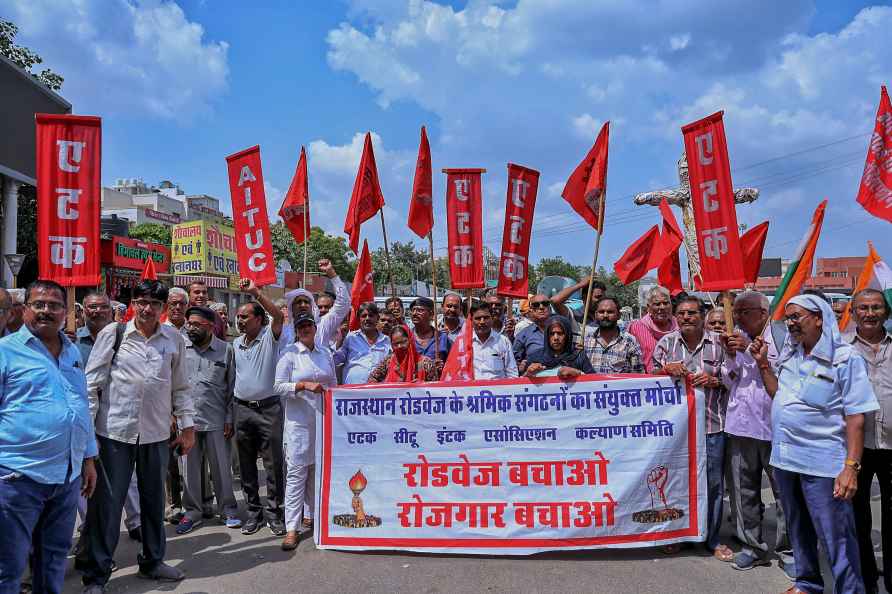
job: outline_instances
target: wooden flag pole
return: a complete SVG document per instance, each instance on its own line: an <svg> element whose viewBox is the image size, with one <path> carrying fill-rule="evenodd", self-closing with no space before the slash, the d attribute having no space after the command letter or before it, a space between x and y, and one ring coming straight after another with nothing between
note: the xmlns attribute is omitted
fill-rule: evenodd
<svg viewBox="0 0 892 594"><path fill-rule="evenodd" d="M733 305L730 291L723 291L722 296L723 311L727 334L730 335L734 332L734 324L732 310Z"/></svg>
<svg viewBox="0 0 892 594"><path fill-rule="evenodd" d="M434 306L433 315L434 338L435 348L435 360L439 352L439 342L438 319L437 317L438 303L436 269L434 255L434 247L431 230L428 234L429 244L429 248L431 263L431 276L433 299Z"/></svg>
<svg viewBox="0 0 892 594"><path fill-rule="evenodd" d="M596 272L601 238L603 231L603 224L606 200L606 183L605 190L599 205L599 213L597 233L592 265L585 302L582 327L580 335L584 348L584 339L591 299L592 285Z"/></svg>
<svg viewBox="0 0 892 594"><path fill-rule="evenodd" d="M303 241L303 279L302 288L306 289L307 283L308 240L307 215L307 206L305 202L304 208L303 221L304 236Z"/></svg>
<svg viewBox="0 0 892 594"><path fill-rule="evenodd" d="M76 299L75 295L76 289L75 285L74 286L66 287L67 297L67 307L66 326L66 330L72 334L73 334L77 331L76 322Z"/></svg>
<svg viewBox="0 0 892 594"><path fill-rule="evenodd" d="M390 288L391 286L391 295L395 296L396 294L392 271L391 262L389 254L389 246L387 237L386 228L383 212L383 207L379 211L382 227L383 238L384 242L385 255L387 266Z"/></svg>

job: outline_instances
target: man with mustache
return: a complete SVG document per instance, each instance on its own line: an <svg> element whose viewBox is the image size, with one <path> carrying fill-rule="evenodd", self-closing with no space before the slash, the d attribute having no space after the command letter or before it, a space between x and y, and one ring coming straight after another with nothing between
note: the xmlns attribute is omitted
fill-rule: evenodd
<svg viewBox="0 0 892 594"><path fill-rule="evenodd" d="M537 354L544 349L545 341L545 323L551 314L551 301L545 294L536 294L529 300L530 310L530 317L533 323L527 326L517 333L513 342L513 352L520 375L524 373L528 362L532 355Z"/></svg>
<svg viewBox="0 0 892 594"><path fill-rule="evenodd" d="M199 281L194 281L188 285L189 306L208 307L209 297L209 291L206 283ZM227 329L225 321L220 315L215 313L214 332L215 336L222 340L226 340Z"/></svg>
<svg viewBox="0 0 892 594"><path fill-rule="evenodd" d="M190 392L196 407L194 420L196 429L196 445L188 455L180 459L181 473L184 479L184 503L185 513L176 530L178 534L186 534L202 524L204 501L202 485L206 458L219 509L227 528L240 528L241 524L232 485L230 440L233 435L233 388L236 377L233 346L213 335L214 312L208 308L192 306L186 312L186 371L191 381Z"/></svg>
<svg viewBox="0 0 892 594"><path fill-rule="evenodd" d="M676 320L673 316L673 308L669 290L660 286L655 286L647 292L647 314L630 324L628 330L630 334L636 338L641 349L644 363L647 372L651 372L654 350L657 342L670 333L676 331L678 327Z"/></svg>
<svg viewBox="0 0 892 594"><path fill-rule="evenodd" d="M374 368L391 352L390 339L378 330L378 308L374 302L368 302L360 305L357 311L360 323L360 329L348 333L342 345L333 356L335 365L343 365L343 384L364 384L368 382L369 375Z"/></svg>
<svg viewBox="0 0 892 594"><path fill-rule="evenodd" d="M584 346L595 373L604 374L627 373L644 373L644 366L641 351L636 339L631 335L620 330L618 322L620 315L620 306L613 297L601 297L594 305L594 320L597 326L587 325Z"/></svg>
<svg viewBox="0 0 892 594"><path fill-rule="evenodd" d="M871 487L875 475L879 481L881 505L881 539L883 554L883 579L886 592L892 592L892 335L883 327L889 317L889 309L882 292L868 288L857 293L852 303L852 311L856 327L855 333L848 341L867 362L868 373L873 390L883 413L867 412L864 418L864 447L861 470L858 474L858 487L853 501L862 572L867 592L876 592L879 574L872 541Z"/></svg>
<svg viewBox="0 0 892 594"><path fill-rule="evenodd" d="M442 298L440 319L438 325L438 331L446 334L451 342L455 341L462 331L464 322L465 321L461 314L462 305L460 295L453 293L448 293Z"/></svg>
<svg viewBox="0 0 892 594"><path fill-rule="evenodd" d="M173 287L169 290L167 304L167 319L165 323L172 326L181 332L185 333L185 312L189 305L189 295L184 289L177 287Z"/></svg>
<svg viewBox="0 0 892 594"><path fill-rule="evenodd" d="M184 363L185 347L182 336L175 328L160 323L159 319L168 297L168 289L158 281L144 280L134 287L132 303L137 315L125 325L109 325L99 333L86 370L88 391L100 453L100 461L109 482L89 503L85 535L87 540L85 555L76 562L82 573L86 592L101 592L111 575L113 554L118 542L121 513L134 466L137 473L141 504L142 550L138 560L140 578L177 582L185 577L182 571L163 562L166 546L164 527L164 481L160 479L166 474L170 448L180 448L181 455L188 454L194 443L194 410ZM175 417L179 434L173 442L169 443L171 416Z"/></svg>
<svg viewBox="0 0 892 594"><path fill-rule="evenodd" d="M64 288L52 281L37 281L28 288L24 325L18 332L0 339L0 447L0 523L4 531L0 543L0 591L19 592L20 582L28 561L29 551L33 548L33 592L62 592L66 561L73 534L78 496L92 497L96 484L95 457L98 453L90 415L83 369L78 349L61 331L66 315L67 294Z"/></svg>

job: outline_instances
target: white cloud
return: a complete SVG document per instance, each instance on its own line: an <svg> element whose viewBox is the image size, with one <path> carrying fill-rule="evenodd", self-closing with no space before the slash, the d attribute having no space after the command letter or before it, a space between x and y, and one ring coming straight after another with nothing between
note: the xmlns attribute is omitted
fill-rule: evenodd
<svg viewBox="0 0 892 594"><path fill-rule="evenodd" d="M670 49L674 51L678 51L687 48L690 43L691 39L691 35L687 33L683 34L677 35L670 37L669 42Z"/></svg>
<svg viewBox="0 0 892 594"><path fill-rule="evenodd" d="M603 124L603 122L595 118L590 113L584 113L572 119L573 128L577 135L582 138L590 140L594 138Z"/></svg>
<svg viewBox="0 0 892 594"><path fill-rule="evenodd" d="M208 41L200 24L189 21L178 3L155 0L137 3L130 0L80 0L76 2L58 2L51 0L4 0L6 17L14 21L20 28L19 42L39 50L47 66L66 77L62 92L79 113L123 113L136 116L148 114L159 118L184 120L209 111L217 99L226 91L229 72L226 41Z"/></svg>

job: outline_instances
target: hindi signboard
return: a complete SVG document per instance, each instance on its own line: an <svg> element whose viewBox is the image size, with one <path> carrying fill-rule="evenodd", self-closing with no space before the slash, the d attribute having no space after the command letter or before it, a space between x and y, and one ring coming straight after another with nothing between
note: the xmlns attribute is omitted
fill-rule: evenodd
<svg viewBox="0 0 892 594"><path fill-rule="evenodd" d="M705 446L703 394L666 377L636 376L585 376L569 385L556 378L377 385L334 389L326 392L317 420L316 484L321 486L316 510L315 537L318 548L358 550L386 549L480 554L519 555L543 551L615 547L644 547L683 541L702 541L705 533Z"/></svg>

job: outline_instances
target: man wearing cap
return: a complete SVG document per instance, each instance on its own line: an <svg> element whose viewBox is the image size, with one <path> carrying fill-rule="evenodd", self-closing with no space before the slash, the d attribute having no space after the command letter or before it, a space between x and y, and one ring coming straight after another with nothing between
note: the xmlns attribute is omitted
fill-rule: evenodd
<svg viewBox="0 0 892 594"><path fill-rule="evenodd" d="M195 407L194 423L196 430L195 445L187 456L180 458L181 474L184 479L184 515L176 529L177 534L185 534L202 524L203 501L202 491L204 460L207 460L218 506L227 528L239 528L241 523L233 490L230 460L231 453L229 441L233 434L233 389L235 378L234 352L232 345L214 335L215 312L206 307L192 306L186 312L186 350L185 363L187 375L190 379L190 391Z"/></svg>
<svg viewBox="0 0 892 594"><path fill-rule="evenodd" d="M267 523L273 535L280 536L285 533L282 508L284 493L283 432L283 412L279 397L274 391L275 368L279 357L283 320L283 314L252 280L242 278L239 288L256 300L240 306L237 313L237 325L241 334L233 343L235 363L234 408L236 438L242 487L247 505L247 517L241 529L243 534L254 534ZM267 490L266 509L262 506L259 491L257 465L257 455L262 457L266 472Z"/></svg>
<svg viewBox="0 0 892 594"><path fill-rule="evenodd" d="M857 490L864 442L864 414L879 408L870 383L865 359L842 339L830 304L815 295L800 295L790 299L784 309L790 340L784 347L775 366L768 359L768 345L759 336L753 340L750 350L756 360L767 392L772 398L772 446L770 463L774 468L795 559L795 584L788 592L814 594L825 592L818 554L818 540L828 557L836 592L865 593L860 566L854 514L851 500Z"/></svg>

